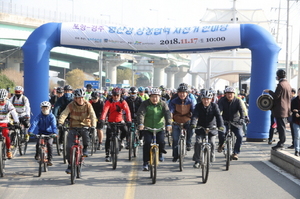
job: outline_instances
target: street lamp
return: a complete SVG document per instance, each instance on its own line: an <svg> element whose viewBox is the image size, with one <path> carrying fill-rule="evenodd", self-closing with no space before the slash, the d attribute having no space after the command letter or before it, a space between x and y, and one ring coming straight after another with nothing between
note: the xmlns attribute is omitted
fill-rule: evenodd
<svg viewBox="0 0 300 199"><path fill-rule="evenodd" d="M134 86L134 75L133 64L133 60L129 60L126 62L131 63L132 73L132 86Z"/></svg>

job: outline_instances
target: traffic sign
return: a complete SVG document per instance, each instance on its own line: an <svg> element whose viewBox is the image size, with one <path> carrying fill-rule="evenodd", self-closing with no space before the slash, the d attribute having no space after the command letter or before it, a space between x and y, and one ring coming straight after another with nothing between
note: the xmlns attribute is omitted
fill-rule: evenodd
<svg viewBox="0 0 300 199"><path fill-rule="evenodd" d="M84 86L85 88L87 84L91 84L92 86L92 88L97 89L99 89L99 81L93 81L88 80L84 81Z"/></svg>
<svg viewBox="0 0 300 199"><path fill-rule="evenodd" d="M110 79L106 79L105 81L106 83L110 83L112 81Z"/></svg>

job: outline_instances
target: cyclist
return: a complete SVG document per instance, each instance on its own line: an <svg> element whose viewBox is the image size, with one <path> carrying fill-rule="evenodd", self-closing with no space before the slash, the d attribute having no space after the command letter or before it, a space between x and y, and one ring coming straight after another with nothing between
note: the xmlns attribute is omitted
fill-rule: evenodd
<svg viewBox="0 0 300 199"><path fill-rule="evenodd" d="M106 116L107 116L108 113L108 122L114 122L123 123L124 122L123 115L122 111L124 110L126 114L126 118L127 124L128 127L131 127L131 115L130 110L127 103L124 99L121 98L121 94L122 92L120 88L114 88L112 91L112 98L106 101L104 107L103 111L100 117L100 120L101 126L104 126ZM105 158L106 162L110 162L110 155L109 157L110 149L110 139L112 135L112 130L110 126L107 126L106 132L106 136L105 149L106 156ZM122 132L120 137L121 141L127 136L128 129L126 126L122 126L123 127L120 127L121 132Z"/></svg>
<svg viewBox="0 0 300 199"><path fill-rule="evenodd" d="M86 90L85 94L86 92L85 99L85 100L89 101L91 98L91 94L93 93L92 89L93 89L91 84L87 84L86 86Z"/></svg>
<svg viewBox="0 0 300 199"><path fill-rule="evenodd" d="M138 96L141 97L142 100L144 101L148 99L149 99L149 95L145 93L145 88L141 86L138 88L138 93L139 91Z"/></svg>
<svg viewBox="0 0 300 199"><path fill-rule="evenodd" d="M51 103L46 101L42 101L40 105L41 109L41 113L34 118L28 131L30 135L32 133L33 133L36 127L38 127L38 134L43 134L48 135L53 134L57 135L58 133L56 124L56 120L55 116L51 113ZM49 138L47 143L48 153L48 166L52 166L53 142L53 138ZM37 140L36 148L36 152L34 157L37 161L38 159L39 140Z"/></svg>
<svg viewBox="0 0 300 199"><path fill-rule="evenodd" d="M162 85L158 88L161 90L161 99L164 101L168 101L170 99L170 95L166 92L166 88Z"/></svg>
<svg viewBox="0 0 300 199"><path fill-rule="evenodd" d="M243 125L245 116L245 112L242 100L238 99L235 95L235 91L233 87L226 87L224 93L225 93L225 97L221 98L218 103L223 119L225 122L225 126L227 130L228 128L228 124L226 124L226 121L231 122L231 129L232 131L235 135L237 139L234 148L232 158L234 160L238 160L238 155L240 152L240 148L242 143L243 131ZM222 151L225 135L222 131L219 135L219 145L218 152Z"/></svg>
<svg viewBox="0 0 300 199"><path fill-rule="evenodd" d="M74 100L68 104L66 108L61 114L58 121L58 126L60 130L65 120L69 114L70 122L70 130L68 134L67 141L67 150L66 158L69 164L66 173L69 174L71 173L70 156L70 150L74 142L77 132L75 128L80 128L80 135L83 141L83 156L87 158L88 154L87 148L89 143L89 130L85 127L91 127L93 132L95 130L97 119L95 113L91 104L84 99L85 93L82 89L78 89L74 91Z"/></svg>
<svg viewBox="0 0 300 199"><path fill-rule="evenodd" d="M63 96L63 88L61 87L57 87L56 92L56 94L52 95L49 101L51 103L52 107L53 107L56 102L59 98Z"/></svg>
<svg viewBox="0 0 300 199"><path fill-rule="evenodd" d="M207 128L218 127L219 131L220 131L224 132L224 123L217 104L212 102L213 97L213 93L208 90L204 90L201 97L201 102L197 104L193 112L192 122L191 123L191 127L194 128L197 126L202 126L200 127ZM199 168L200 164L200 157L201 143L202 141L205 137L205 133L204 129L198 129L195 131L196 135L196 141L194 151L193 160L195 161L194 168ZM215 162L215 138L218 133L218 131L216 130L211 130L209 134L209 143L211 143L211 162Z"/></svg>
<svg viewBox="0 0 300 199"><path fill-rule="evenodd" d="M11 114L14 120L14 124L17 126L18 126L19 120L18 114L16 111L16 109L8 99L8 97L7 99L8 93L6 89L0 89L0 127L7 127L11 124L9 124L10 118L10 114ZM12 157L11 149L10 148L11 144L9 133L9 129L5 128L2 131L3 136L6 138L7 157L9 159L13 158Z"/></svg>
<svg viewBox="0 0 300 199"><path fill-rule="evenodd" d="M142 103L137 113L137 121L139 130L143 130L144 126L152 128L163 128L166 124L166 131L172 131L172 125L171 127L172 122L171 115L170 111L166 103L160 99L161 91L157 88L153 88L150 92L150 98ZM143 157L143 171L148 171L149 170L148 166L148 162L151 158L149 156L150 152L152 136L152 132L146 130L142 132L144 136ZM156 138L159 145L159 160L162 161L164 160L162 153L166 154L164 138L165 136L164 130L159 132L157 132Z"/></svg>
<svg viewBox="0 0 300 199"><path fill-rule="evenodd" d="M17 113L18 113L19 121L23 124L26 129L25 136L26 141L28 141L30 136L28 135L28 131L27 131L30 125L30 115L31 111L30 106L29 99L23 94L24 90L22 86L16 86L15 89L15 94L14 96L10 98L11 103L13 104L15 108Z"/></svg>
<svg viewBox="0 0 300 199"><path fill-rule="evenodd" d="M74 96L72 92L73 90L71 86L70 85L66 85L65 87L64 85L64 93L62 97L60 97L54 105L53 112L54 116L58 119L60 115L70 102L72 102L74 98ZM59 129L59 138L60 150L64 149L63 148L63 143L62 145L64 135L64 131L61 130L63 129Z"/></svg>
<svg viewBox="0 0 300 199"><path fill-rule="evenodd" d="M196 100L189 97L188 92L188 88L185 86L187 85L183 85L178 87L177 91L178 95L179 96L170 101L169 106L170 111L172 115L173 121L177 123L184 123L184 127L187 131L187 151L191 151L191 140L193 133L191 129L190 128L190 121L192 117L192 113L194 109L196 104ZM179 126L178 125L174 125L172 126L172 130L173 146L172 144L173 152L173 162L176 162L178 159L178 151L177 147L180 134L181 131Z"/></svg>
<svg viewBox="0 0 300 199"><path fill-rule="evenodd" d="M136 120L137 112L142 102L142 100L138 95L137 97L138 89L135 87L131 87L129 90L129 97L128 97L125 99L129 107L131 115L132 120ZM140 134L139 139L142 140L142 135L140 131Z"/></svg>
<svg viewBox="0 0 300 199"><path fill-rule="evenodd" d="M97 118L100 118L100 116L103 110L104 104L103 100L100 99L100 94L98 92L95 91L91 94L91 98L90 103L91 103L94 110ZM99 120L97 123L96 130L97 128L97 133L99 140L98 147L97 145L97 150L100 150L103 138L103 124L102 126Z"/></svg>

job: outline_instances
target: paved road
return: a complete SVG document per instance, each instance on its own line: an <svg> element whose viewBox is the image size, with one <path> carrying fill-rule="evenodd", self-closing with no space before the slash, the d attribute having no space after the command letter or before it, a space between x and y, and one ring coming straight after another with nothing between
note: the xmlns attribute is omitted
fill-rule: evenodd
<svg viewBox="0 0 300 199"><path fill-rule="evenodd" d="M222 154L217 153L216 161L213 165L210 172L208 182L203 184L201 178L201 170L197 170L192 167L193 163L191 160L192 152L189 152L187 159L186 157L184 172L179 172L178 163L171 162L171 149L167 147L168 154L166 156L165 161L159 165L157 183L153 185L149 176L149 172L142 172L142 150L139 151L139 155L134 161L129 162L127 158L128 155L127 150L122 150L119 159L117 170L112 170L111 164L104 161L104 149L93 156L86 159L83 171L83 175L81 179L77 180L75 185L70 185L70 175L65 174L66 165L62 163L61 157L55 155L54 162L54 166L50 167L48 172L42 173L42 177L37 177L38 165L33 158L34 154L34 143L30 143L28 153L24 156L18 156L14 159L6 161L6 176L0 180L0 198L29 198L33 199L38 198L101 198L114 199L119 198L130 199L134 198L138 199L159 198L200 198L198 197L239 199L244 198L278 198L283 199L296 198L300 198L300 184L298 179L290 179L286 177L285 172L271 168L272 164L268 161L269 158L270 146L265 143L254 143L244 142L242 150L238 161L233 161L229 171L225 171L225 160Z"/></svg>

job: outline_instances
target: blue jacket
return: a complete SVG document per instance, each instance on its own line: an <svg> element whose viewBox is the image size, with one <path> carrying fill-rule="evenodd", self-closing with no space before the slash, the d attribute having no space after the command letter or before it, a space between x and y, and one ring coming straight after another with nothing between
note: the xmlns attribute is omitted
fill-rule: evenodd
<svg viewBox="0 0 300 199"><path fill-rule="evenodd" d="M56 120L55 116L51 113L47 115L45 115L42 113L40 113L33 121L31 124L30 128L28 129L28 133L29 132L33 133L36 127L38 126L38 133L41 134L47 134L45 135L54 134L58 134L57 128L56 125Z"/></svg>

